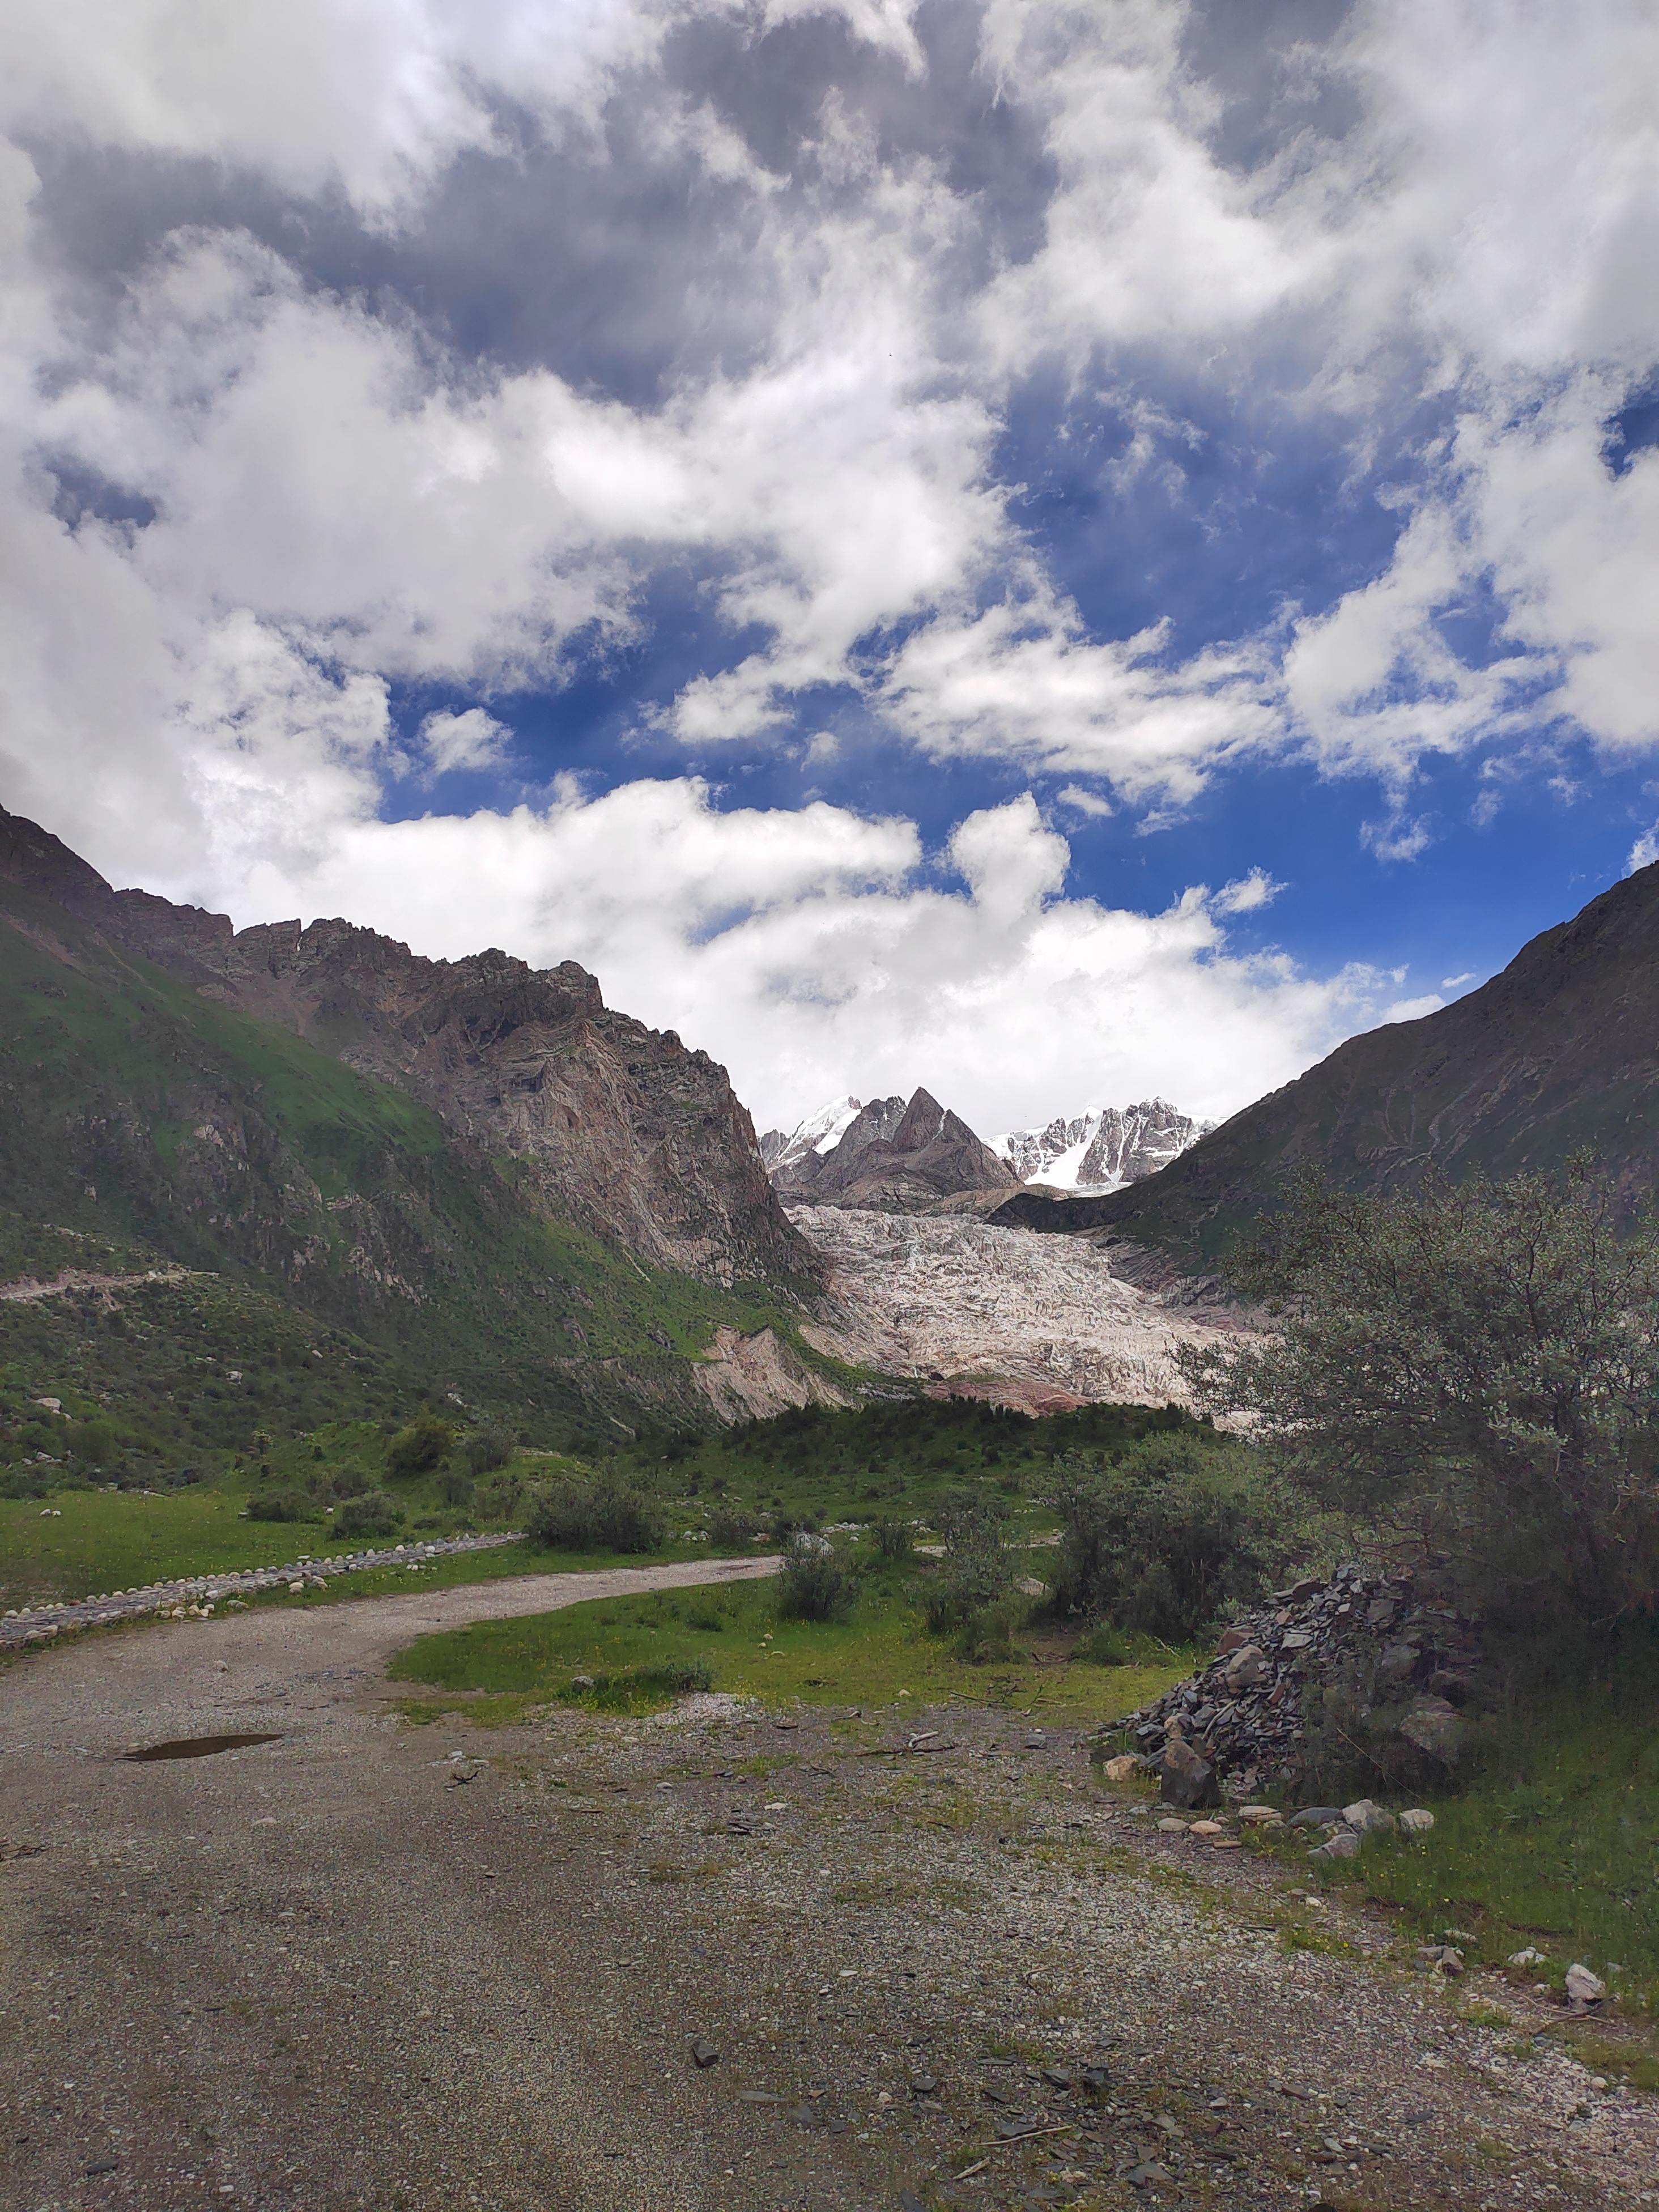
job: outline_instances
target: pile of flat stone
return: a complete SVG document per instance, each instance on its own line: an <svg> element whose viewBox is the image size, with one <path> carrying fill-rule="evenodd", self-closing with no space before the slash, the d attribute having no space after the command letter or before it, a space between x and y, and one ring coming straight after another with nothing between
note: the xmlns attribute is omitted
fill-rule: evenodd
<svg viewBox="0 0 1659 2212"><path fill-rule="evenodd" d="M155 1616L175 1619L210 1617L217 1607L239 1610L247 1596L286 1587L292 1595L323 1587L334 1577L390 1565L415 1567L444 1554L486 1549L523 1540L519 1531L407 1543L324 1559L306 1559L280 1565L185 1578L66 1601L15 1609L0 1617L0 1649L56 1641L61 1635L126 1620Z"/></svg>
<svg viewBox="0 0 1659 2212"><path fill-rule="evenodd" d="M1339 1697L1363 1719L1382 1710L1407 1747L1435 1765L1449 1770L1460 1756L1465 1726L1459 1707L1482 1658L1479 1628L1437 1589L1408 1573L1376 1574L1346 1563L1328 1580L1304 1578L1229 1629L1212 1664L1113 1728L1113 1735L1130 1732L1142 1771L1158 1773L1165 1801L1188 1808L1303 1782L1307 1765L1306 1721L1310 1688Z"/></svg>

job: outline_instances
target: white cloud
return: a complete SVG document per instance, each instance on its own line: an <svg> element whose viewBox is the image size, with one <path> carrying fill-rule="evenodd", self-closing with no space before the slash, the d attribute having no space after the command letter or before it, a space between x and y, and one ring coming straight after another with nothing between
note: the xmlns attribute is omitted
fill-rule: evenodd
<svg viewBox="0 0 1659 2212"><path fill-rule="evenodd" d="M1237 955L1226 942L1227 896L1194 889L1157 915L1066 895L1066 848L1028 797L969 816L932 863L908 821L867 819L823 803L795 810L715 810L702 785L683 779L629 784L592 799L569 787L545 810L337 823L327 846L276 854L263 829L244 845L234 809L217 816L216 845L161 887L255 920L343 912L434 956L459 956L490 942L544 963L574 957L598 974L611 1004L682 1034L725 1061L761 1126L798 1120L811 1101L848 1089L882 1095L924 1083L982 1128L1025 1125L1078 1095L1127 1099L1164 1091L1195 1113L1220 1116L1297 1073L1368 1015L1385 981L1359 968L1324 981L1306 976L1281 955Z"/></svg>
<svg viewBox="0 0 1659 2212"><path fill-rule="evenodd" d="M1438 994L1430 993L1394 1001L1386 1006L1378 1018L1381 1024L1389 1024L1415 1020L1439 1010L1446 1002Z"/></svg>
<svg viewBox="0 0 1659 2212"><path fill-rule="evenodd" d="M434 712L422 720L417 738L433 775L441 775L459 769L478 769L501 763L511 738L511 732L481 708L459 712Z"/></svg>
<svg viewBox="0 0 1659 2212"><path fill-rule="evenodd" d="M1653 865L1659 858L1659 823L1656 823L1638 836L1632 845L1627 857L1626 872L1629 874Z"/></svg>
<svg viewBox="0 0 1659 2212"><path fill-rule="evenodd" d="M1228 884L1210 902L1212 910L1218 915L1230 915L1257 911L1267 905L1287 887L1274 879L1260 866L1250 870L1245 877Z"/></svg>

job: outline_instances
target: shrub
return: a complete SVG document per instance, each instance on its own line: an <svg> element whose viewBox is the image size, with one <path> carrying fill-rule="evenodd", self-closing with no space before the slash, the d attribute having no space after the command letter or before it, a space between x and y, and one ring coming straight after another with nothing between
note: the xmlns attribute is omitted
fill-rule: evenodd
<svg viewBox="0 0 1659 2212"><path fill-rule="evenodd" d="M1324 1503L1383 1517L1424 1550L1465 1561L1486 1607L1516 1591L1534 1628L1542 1610L1603 1621L1650 1606L1659 1581L1659 1226L1650 1211L1628 1219L1615 1189L1580 1159L1556 1177L1525 1174L1505 1182L1429 1181L1419 1192L1356 1196L1305 1181L1236 1267L1240 1279L1279 1314L1277 1334L1259 1342L1183 1355L1183 1365L1214 1410L1248 1411L1293 1479Z"/></svg>
<svg viewBox="0 0 1659 2212"><path fill-rule="evenodd" d="M508 1468L479 1482L475 1493L475 1508L483 1518L494 1520L507 1520L516 1516L527 1494L528 1486L523 1475L517 1468Z"/></svg>
<svg viewBox="0 0 1659 2212"><path fill-rule="evenodd" d="M461 1453L467 1469L473 1477L479 1477L506 1467L516 1443L510 1431L497 1422L482 1423L465 1437Z"/></svg>
<svg viewBox="0 0 1659 2212"><path fill-rule="evenodd" d="M561 1695L562 1702L578 1703L604 1711L627 1711L641 1704L651 1703L665 1695L672 1697L708 1691L713 1686L713 1672L702 1661L678 1661L630 1668L617 1674L576 1677Z"/></svg>
<svg viewBox="0 0 1659 2212"><path fill-rule="evenodd" d="M1074 1455L1056 1462L1048 1501L1061 1518L1061 1540L1052 1579L1055 1609L1088 1621L1108 1620L1119 1629L1177 1641L1189 1640L1209 1626L1229 1601L1248 1601L1260 1594L1288 1553L1284 1501L1258 1455L1228 1439L1206 1443L1188 1435L1149 1436L1112 1461Z"/></svg>
<svg viewBox="0 0 1659 2212"><path fill-rule="evenodd" d="M393 1500L385 1492L370 1491L347 1501L338 1508L334 1522L335 1534L344 1536L384 1536L392 1534L402 1522L402 1514Z"/></svg>
<svg viewBox="0 0 1659 2212"><path fill-rule="evenodd" d="M885 1562L896 1563L910 1559L914 1553L913 1530L908 1522L890 1516L877 1517L869 1528L870 1540L878 1557Z"/></svg>
<svg viewBox="0 0 1659 2212"><path fill-rule="evenodd" d="M544 1547L574 1551L611 1550L627 1553L647 1553L660 1548L665 1533L663 1517L655 1502L637 1488L613 1478L586 1483L560 1480L544 1487L533 1496L525 1525L531 1540Z"/></svg>
<svg viewBox="0 0 1659 2212"><path fill-rule="evenodd" d="M774 1510L769 1517L770 1535L781 1549L786 1548L794 1535L816 1534L818 1528L817 1517L809 1512L797 1512L787 1510Z"/></svg>
<svg viewBox="0 0 1659 2212"><path fill-rule="evenodd" d="M392 1437L386 1450L386 1471L391 1479L407 1479L432 1470L446 1455L454 1442L454 1430L449 1421L429 1411L423 1411Z"/></svg>
<svg viewBox="0 0 1659 2212"><path fill-rule="evenodd" d="M472 1476L465 1467L451 1467L441 1469L437 1479L438 1493L443 1503L453 1508L464 1508L471 1504L476 1491Z"/></svg>
<svg viewBox="0 0 1659 2212"><path fill-rule="evenodd" d="M720 1505L710 1513L707 1523L707 1534L711 1547L720 1553L734 1553L747 1550L753 1543L758 1533L759 1524L756 1516L740 1506Z"/></svg>
<svg viewBox="0 0 1659 2212"><path fill-rule="evenodd" d="M278 1489L256 1492L250 1498L247 1508L248 1517L259 1521L279 1523L301 1522L313 1516L313 1503L307 1494L296 1489Z"/></svg>
<svg viewBox="0 0 1659 2212"><path fill-rule="evenodd" d="M799 1529L790 1535L784 1547L778 1589L778 1611L786 1617L824 1622L844 1612L851 1602L852 1583L845 1566L827 1537Z"/></svg>
<svg viewBox="0 0 1659 2212"><path fill-rule="evenodd" d="M116 1460L120 1449L120 1440L115 1430L107 1421L93 1419L70 1423L65 1431L64 1441L69 1451L96 1466L108 1467Z"/></svg>
<svg viewBox="0 0 1659 2212"><path fill-rule="evenodd" d="M928 1627L936 1634L963 1627L975 1617L1007 1599L1015 1581L1015 1561L1003 1543L1007 1510L997 1498L969 1492L949 1498L935 1517L944 1542L944 1553L923 1594L923 1609Z"/></svg>

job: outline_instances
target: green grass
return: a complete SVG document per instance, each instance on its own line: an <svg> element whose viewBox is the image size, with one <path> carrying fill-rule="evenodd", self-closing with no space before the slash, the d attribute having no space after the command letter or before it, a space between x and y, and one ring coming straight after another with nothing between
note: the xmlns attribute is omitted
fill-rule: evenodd
<svg viewBox="0 0 1659 2212"><path fill-rule="evenodd" d="M59 1491L46 1502L56 1512L46 1518L41 1502L0 1500L0 1595L5 1607L108 1593L161 1580L282 1563L307 1552L319 1555L332 1548L321 1527L252 1522L240 1517L242 1496L218 1486L201 1486L150 1498L135 1492Z"/></svg>
<svg viewBox="0 0 1659 2212"><path fill-rule="evenodd" d="M1616 1708L1588 1684L1584 1692L1553 1695L1495 1732L1482 1767L1460 1792L1422 1799L1436 1814L1434 1831L1417 1844L1384 1838L1369 1843L1360 1860L1323 1870L1321 1878L1361 1887L1399 1910L1409 1932L1425 1940L1454 1927L1474 1936L1480 1959L1497 1965L1528 1944L1545 1954L1547 1963L1516 1977L1559 1985L1568 1964L1581 1960L1604 1978L1624 2006L1651 2014L1659 2005L1659 1711Z"/></svg>
<svg viewBox="0 0 1659 2212"><path fill-rule="evenodd" d="M1058 1721L1088 1723L1116 1717L1180 1677L1181 1667L1103 1668L1022 1655L1006 1664L970 1665L955 1657L949 1641L928 1636L899 1576L890 1573L867 1577L848 1618L823 1624L781 1620L774 1586L753 1583L592 1602L514 1621L485 1623L420 1638L392 1663L393 1679L442 1691L514 1693L532 1703L568 1695L574 1675L612 1675L678 1662L706 1664L715 1690L756 1698L775 1711L795 1703L867 1705L994 1705Z"/></svg>
<svg viewBox="0 0 1659 2212"><path fill-rule="evenodd" d="M977 1401L906 1395L851 1408L806 1407L711 1434L689 1430L643 1431L635 1443L615 1445L605 1455L629 1475L702 1507L728 1501L833 1521L927 1516L951 1492L986 1488L999 1495L1030 1528L1052 1525L1052 1517L1030 1503L1046 1483L1053 1460L1069 1452L1119 1449L1150 1433L1176 1430L1214 1433L1178 1408L1103 1404L1036 1419Z"/></svg>

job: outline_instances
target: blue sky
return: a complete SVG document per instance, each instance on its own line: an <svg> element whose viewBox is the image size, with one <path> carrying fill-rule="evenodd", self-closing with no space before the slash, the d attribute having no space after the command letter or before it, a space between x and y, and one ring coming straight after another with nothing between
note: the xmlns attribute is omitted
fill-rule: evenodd
<svg viewBox="0 0 1659 2212"><path fill-rule="evenodd" d="M27 20L0 112L1 386L0 799L47 822L110 873L258 920L342 911L447 957L497 942L533 960L582 959L616 1004L714 1051L763 1123L796 1119L829 1094L932 1088L988 1131L1154 1092L1219 1116L1304 1067L1346 1033L1453 996L1651 853L1659 808L1659 360L1651 140L1659 30L1636 0L1501 18L1470 0L1125 0L1110 10L1050 0L428 0L239 12L149 0L68 0Z"/></svg>

